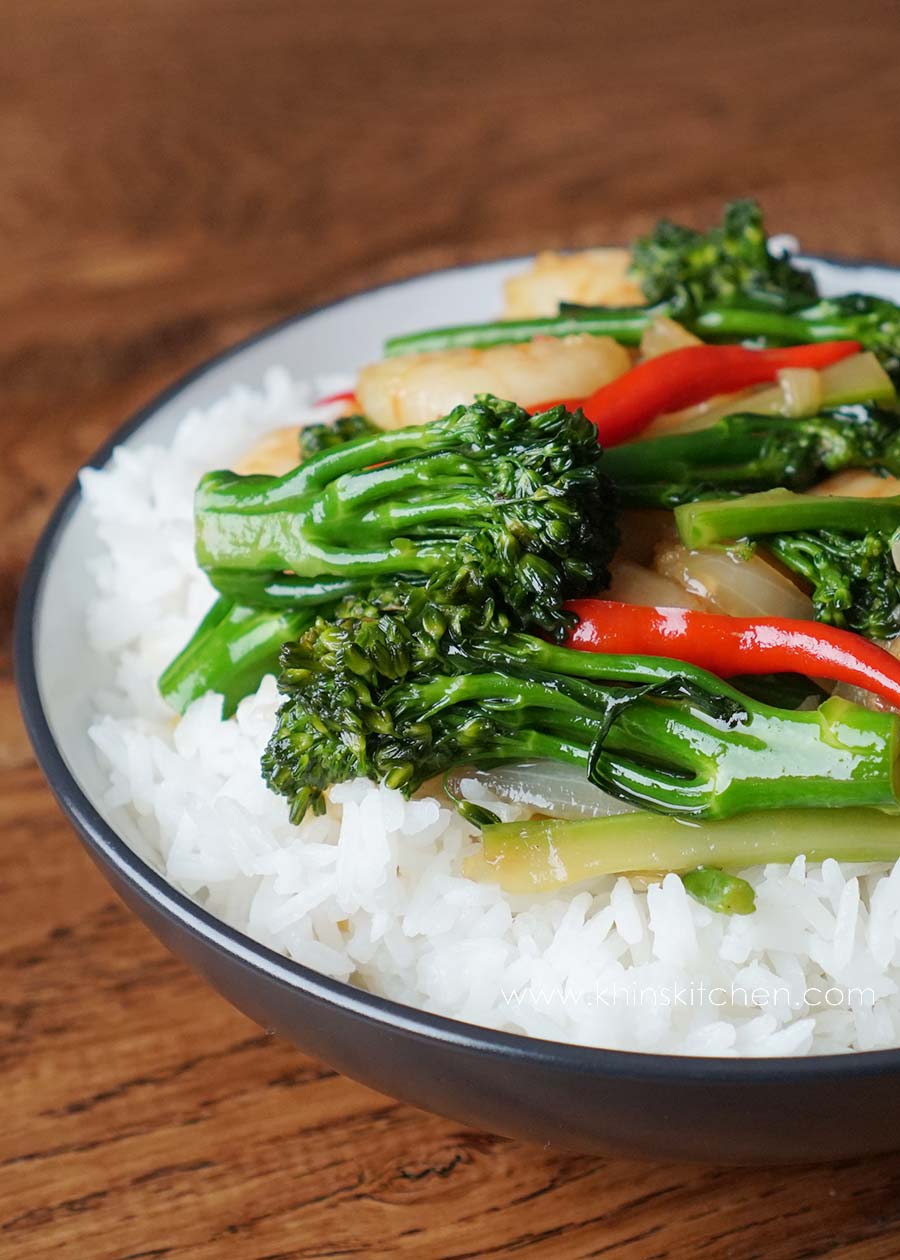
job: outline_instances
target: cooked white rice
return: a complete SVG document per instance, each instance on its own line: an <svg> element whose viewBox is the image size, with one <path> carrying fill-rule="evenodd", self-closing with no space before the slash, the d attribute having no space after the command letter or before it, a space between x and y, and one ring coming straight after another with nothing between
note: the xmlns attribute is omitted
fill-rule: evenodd
<svg viewBox="0 0 900 1260"><path fill-rule="evenodd" d="M314 969L411 1005L474 1023L539 1037L622 1049L708 1055L801 1055L881 1048L900 1045L900 862L894 867L838 864L770 866L743 872L756 888L758 912L746 917L717 916L690 899L674 874L645 889L624 878L604 878L561 894L524 899L464 878L460 864L477 846L477 835L439 798L405 801L400 794L361 780L332 789L327 815L291 826L285 801L267 792L257 766L279 703L272 677L228 721L222 721L219 698L207 694L178 721L156 693L156 678L212 601L212 591L193 560L191 508L194 482L208 468L227 466L269 429L311 417L310 388L273 369L259 392L238 388L208 410L186 415L170 448L118 449L105 471L84 471L81 484L103 547L88 615L92 642L108 663L109 688L96 697L97 718L89 733L110 775L104 806L113 819L128 816L142 855L198 903L248 935ZM341 386L328 380L317 393Z"/></svg>

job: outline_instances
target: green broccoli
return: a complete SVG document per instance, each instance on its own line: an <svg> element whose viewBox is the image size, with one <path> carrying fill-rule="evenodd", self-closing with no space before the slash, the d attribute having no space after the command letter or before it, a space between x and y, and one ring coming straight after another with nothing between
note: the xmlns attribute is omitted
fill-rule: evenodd
<svg viewBox="0 0 900 1260"><path fill-rule="evenodd" d="M864 499L796 494L781 489L724 500L702 500L678 506L675 515L682 541L689 547L705 547L732 540L750 540L770 550L783 564L812 583L812 599L817 619L877 639L895 637L900 631L900 577L893 556L894 541L900 529L900 498Z"/></svg>
<svg viewBox="0 0 900 1260"><path fill-rule="evenodd" d="M196 498L197 554L220 598L206 620L159 681L162 694L179 712L207 689L224 693L227 714L276 666L280 646L340 600L399 580L428 587L430 596L488 623L509 612L515 622L559 637L570 619L562 610L564 600L608 585L608 564L618 544L617 505L613 486L602 470L602 452L591 423L559 406L533 417L514 404L484 397L431 424L382 434L357 417L314 428L305 462L284 477L212 473L201 479Z"/></svg>
<svg viewBox="0 0 900 1260"><path fill-rule="evenodd" d="M723 226L702 233L664 221L634 245L634 272L648 300L645 306L613 307L562 303L556 316L433 329L393 337L385 344L388 355L459 347L482 348L498 344L529 341L538 336L563 337L579 333L610 336L627 345L637 345L650 322L660 315L671 316L708 341L752 341L775 345L849 339L876 353L888 373L900 375L900 307L886 299L860 294L820 299L812 275L795 266L787 256L770 252L760 207L753 201L737 201L726 207Z"/></svg>
<svg viewBox="0 0 900 1260"><path fill-rule="evenodd" d="M360 774L410 793L434 775L463 764L485 765L526 758L549 758L575 765L596 785L644 808L687 818L724 818L744 811L805 806L895 805L893 766L897 734L897 719L831 698L811 712L792 712L759 704L701 669L660 658L601 655L569 649L495 625L486 627L433 603L424 590L406 589L372 602L350 601L329 621L321 619L283 653L280 686L286 697L262 764L268 786L290 799L293 820L323 807L322 792L331 784Z"/></svg>
<svg viewBox="0 0 900 1260"><path fill-rule="evenodd" d="M361 413L338 417L334 420L306 425L301 428L298 437L298 454L299 462L303 462L324 450L328 450L359 438L380 432L379 427Z"/></svg>
<svg viewBox="0 0 900 1260"><path fill-rule="evenodd" d="M852 405L827 410L803 419L745 413L730 414L704 430L635 441L607 451L605 468L615 482L623 503L628 506L673 507L699 498L783 487L796 490L806 489L829 474L844 469L868 469L900 477L900 413L868 405Z"/></svg>
<svg viewBox="0 0 900 1260"><path fill-rule="evenodd" d="M786 253L771 253L760 206L753 200L737 200L726 206L722 225L704 233L662 219L649 235L637 239L632 246L632 272L649 303L680 301L690 310L710 301L738 301L747 297L781 310L808 304L819 295L812 274L795 266Z"/></svg>
<svg viewBox="0 0 900 1260"><path fill-rule="evenodd" d="M300 634L314 619L316 613L303 609L280 611L242 606L220 597L213 605L186 646L169 665L159 679L160 692L169 704L181 714L195 700L207 692L214 692L223 696L223 716L230 717L242 698L255 692L265 675L277 672L280 651L284 643Z"/></svg>
<svg viewBox="0 0 900 1260"><path fill-rule="evenodd" d="M270 583L287 570L298 594L330 577L375 585L401 580L426 583L455 601L509 608L520 622L559 636L568 621L560 608L565 598L602 589L608 582L608 563L618 543L614 489L604 472L595 428L582 415L558 406L533 416L512 403L484 396L432 423L364 437L321 452L285 476L239 476L230 472L209 473L198 485L195 516L197 557L219 586L235 598L242 599L244 577L228 582L225 573L266 575L249 581Z"/></svg>

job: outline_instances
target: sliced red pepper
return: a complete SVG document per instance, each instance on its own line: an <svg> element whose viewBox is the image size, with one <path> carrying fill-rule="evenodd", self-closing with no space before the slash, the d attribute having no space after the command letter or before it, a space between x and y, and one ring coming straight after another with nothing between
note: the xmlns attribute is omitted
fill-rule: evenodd
<svg viewBox="0 0 900 1260"><path fill-rule="evenodd" d="M605 600L583 599L568 602L566 608L578 616L578 625L568 634L567 647L601 653L663 656L692 664L725 678L735 675L793 672L858 686L900 708L900 662L885 649L859 635L814 621L772 617L754 619L669 607L646 607Z"/></svg>
<svg viewBox="0 0 900 1260"><path fill-rule="evenodd" d="M716 395L734 392L753 385L774 381L782 369L796 367L821 369L860 351L860 342L849 340L816 343L784 348L755 350L733 345L720 346L700 345L683 347L644 361L582 400L563 400L570 409L580 405L586 416L597 426L600 440L609 447L636 437L656 416L700 403ZM553 404L543 404L531 410L538 412Z"/></svg>
<svg viewBox="0 0 900 1260"><path fill-rule="evenodd" d="M355 390L350 390L338 392L318 399L315 405L322 406L339 402L356 402Z"/></svg>

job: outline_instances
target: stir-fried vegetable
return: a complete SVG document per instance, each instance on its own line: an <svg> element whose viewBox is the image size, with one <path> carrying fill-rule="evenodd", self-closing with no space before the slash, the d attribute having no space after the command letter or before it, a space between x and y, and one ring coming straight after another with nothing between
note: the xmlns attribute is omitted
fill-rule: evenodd
<svg viewBox="0 0 900 1260"><path fill-rule="evenodd" d="M395 580L428 581L431 591L452 591L455 599L512 608L520 621L558 634L563 626L559 605L575 588L582 593L608 583L607 566L617 544L613 489L604 472L593 426L560 406L532 417L514 404L485 397L430 424L365 437L321 452L284 477L248 476L219 472L205 475L197 489L195 522L198 560L213 576L227 570L268 575L290 570L297 591L328 576L378 584Z"/></svg>
<svg viewBox="0 0 900 1260"><path fill-rule="evenodd" d="M568 636L568 646L591 652L615 654L630 651L641 655L664 656L687 662L726 678L739 674L804 673L820 679L843 682L875 693L900 710L900 661L884 649L857 634L812 622L783 618L742 618L675 608L643 607L593 599L573 600L567 607L577 615L578 623Z"/></svg>
<svg viewBox="0 0 900 1260"><path fill-rule="evenodd" d="M223 715L227 717L233 714L240 700L256 691L263 677L277 669L280 651L284 643L296 637L310 624L315 614L302 609L283 611L237 605L224 598L218 598L187 645L160 676L159 685L161 694L178 712L182 712L196 699L210 690L223 696Z"/></svg>
<svg viewBox="0 0 900 1260"><path fill-rule="evenodd" d="M687 892L696 900L718 913L737 914L751 914L755 909L755 895L752 885L740 877L715 867L700 867L693 871L685 873L681 878Z"/></svg>
<svg viewBox="0 0 900 1260"><path fill-rule="evenodd" d="M715 341L765 340L768 344L854 340L875 353L890 373L900 372L900 307L886 299L859 294L819 299L813 277L768 249L760 208L751 202L737 202L727 208L724 227L702 234L661 221L653 235L635 244L634 271L649 302L645 307L587 307L561 303L559 316L450 327L392 337L385 346L388 354L441 349L455 346L480 347L530 340L539 336L566 336L581 332L614 337L624 344L637 345L649 325L660 316L671 317L702 338Z"/></svg>
<svg viewBox="0 0 900 1260"><path fill-rule="evenodd" d="M706 865L735 870L772 863L788 864L800 853L813 863L829 858L849 862L892 862L900 850L900 818L876 810L799 808L763 814L746 814L723 821L690 823L678 818L643 813L576 821L545 819L485 826L483 833L484 853L468 861L466 871L471 877L500 884L507 892L521 894L550 892L570 884L605 875L635 872L687 872Z"/></svg>
<svg viewBox="0 0 900 1260"><path fill-rule="evenodd" d="M819 412L860 403L894 409L897 401L895 386L873 354L864 353L850 356L820 371L809 368L792 368L779 371L777 385L718 397L679 411L658 416L645 431L645 439L692 432L709 428L725 417L738 413L796 418L810 417Z"/></svg>
<svg viewBox="0 0 900 1260"><path fill-rule="evenodd" d="M759 207L741 201L707 234L664 222L634 247L632 272L648 304L619 308L561 305L557 316L432 331L393 339L388 352L458 351L368 367L345 402L369 411L299 431L298 466L282 476L209 473L197 487L196 552L220 598L159 683L179 711L208 689L221 692L226 715L276 667L284 700L262 762L268 786L288 799L293 820L322 810L329 786L362 774L410 794L438 774L465 816L484 828L485 854L470 870L513 891L541 891L600 874L679 872L691 897L719 913L750 914L755 895L741 868L795 857L882 860L900 852L900 717L823 694L832 682L900 711L900 662L870 640L900 634L900 498L830 498L828 477L847 469L900 477L900 416L890 372L900 376L900 307L870 296L820 298L810 273L769 248ZM545 385L589 397L527 409L484 393L430 423L382 431L371 421L399 426L440 398L464 399L485 368L516 374L516 397L541 399ZM501 798L569 816L500 825L482 800L465 800L464 777L472 772ZM462 351L573 334L577 342L544 341L487 356ZM621 504L632 509L621 523L631 545L618 555ZM637 365L622 345L642 348Z"/></svg>
<svg viewBox="0 0 900 1260"><path fill-rule="evenodd" d="M632 271L649 303L678 296L688 305L718 299L730 301L751 297L777 309L805 303L817 296L815 281L809 272L797 267L786 252L770 250L760 205L752 200L742 199L726 205L722 226L715 226L704 233L662 218L648 235L634 242Z"/></svg>
<svg viewBox="0 0 900 1260"><path fill-rule="evenodd" d="M501 803L527 807L536 812L559 818L599 817L635 811L638 807L610 795L589 782L581 768L550 760L527 760L484 767L462 766L445 775L444 790L457 804L472 805L471 790L476 786L486 790Z"/></svg>
<svg viewBox="0 0 900 1260"><path fill-rule="evenodd" d="M834 341L825 343L768 350L754 350L736 346L687 346L642 362L623 375L603 386L587 399L566 401L566 407L580 406L584 413L597 427L601 439L608 447L627 441L643 431L656 416L690 406L716 395L728 393L777 378L779 371L792 367L824 368L856 353L860 346L854 341Z"/></svg>
<svg viewBox="0 0 900 1260"><path fill-rule="evenodd" d="M702 547L733 539L757 539L790 569L811 583L816 618L873 638L891 638L900 633L900 577L892 554L892 542L900 526L900 498L861 499L795 494L783 489L731 499L693 502L676 508L677 526L686 545Z"/></svg>
<svg viewBox="0 0 900 1260"><path fill-rule="evenodd" d="M330 622L319 622L286 651L280 685L288 696L262 765L271 788L290 798L293 818L319 806L323 786L361 774L410 792L433 776L461 764L545 757L582 767L589 780L620 798L645 808L688 817L721 818L749 810L810 806L895 805L893 766L899 729L895 718L830 698L812 712L792 712L761 705L697 667L647 655L601 655L555 646L532 636L479 629L470 618L449 621L418 591L380 606L356 603Z"/></svg>
<svg viewBox="0 0 900 1260"><path fill-rule="evenodd" d="M379 432L377 426L365 416L356 413L344 416L340 416L332 421L305 425L300 430L298 437L298 461L303 462L324 451ZM323 400L321 404L353 398L353 394L343 393Z"/></svg>
<svg viewBox="0 0 900 1260"><path fill-rule="evenodd" d="M680 534L686 545L706 546L730 539L800 530L832 529L859 533L874 530L892 534L900 525L900 497L874 499L807 495L794 493L784 489L727 499L696 502L679 507L675 514Z"/></svg>
<svg viewBox="0 0 900 1260"><path fill-rule="evenodd" d="M824 411L802 420L742 413L729 415L702 431L640 440L610 450L605 467L613 478L625 505L671 507L700 498L732 492L744 493L779 487L800 490L809 488L829 474L847 468L868 468L896 475L900 474L900 415L896 411L861 404Z"/></svg>
<svg viewBox="0 0 900 1260"><path fill-rule="evenodd" d="M744 543L700 549L685 548L679 541L661 543L656 549L654 562L656 571L691 594L695 600L693 606L740 617L781 616L810 621L814 616L812 601L799 587L791 575L770 557ZM666 598L636 599L611 588L608 596L621 602L678 606L683 602Z"/></svg>

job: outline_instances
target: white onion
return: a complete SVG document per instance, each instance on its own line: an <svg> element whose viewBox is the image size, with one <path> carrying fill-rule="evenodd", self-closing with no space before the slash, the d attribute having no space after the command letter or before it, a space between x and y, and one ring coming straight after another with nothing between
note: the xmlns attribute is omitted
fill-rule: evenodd
<svg viewBox="0 0 900 1260"><path fill-rule="evenodd" d="M772 394L772 386L765 386L762 391L757 387L725 395L717 395L700 403L678 411L658 415L642 432L641 438L653 438L678 433L688 433L708 428L724 415L744 411L756 411L755 400L761 393Z"/></svg>
<svg viewBox="0 0 900 1260"><path fill-rule="evenodd" d="M784 400L784 414L791 417L802 417L815 414L822 402L822 386L819 372L812 368L787 368L778 372L778 380Z"/></svg>
<svg viewBox="0 0 900 1260"><path fill-rule="evenodd" d="M833 694L837 695L872 711L894 713L900 713L900 709L878 695L855 685L839 681L833 688ZM884 647L895 659L900 659L900 635L892 640L876 640L879 646Z"/></svg>
<svg viewBox="0 0 900 1260"><path fill-rule="evenodd" d="M779 370L777 384L757 386L728 395L719 395L680 411L659 415L644 431L642 437L655 437L675 433L684 433L698 431L709 427L725 416L742 412L799 417L815 414L822 402L825 387L820 373L809 368Z"/></svg>
<svg viewBox="0 0 900 1260"><path fill-rule="evenodd" d="M565 819L612 816L618 814L637 812L637 808L609 795L589 782L582 771L554 761L537 760L485 769L460 768L447 775L447 787L452 795L468 799L462 788L465 783L473 780L502 802L527 807L550 816ZM476 803L491 805L479 799Z"/></svg>
<svg viewBox="0 0 900 1260"><path fill-rule="evenodd" d="M684 608L697 610L703 607L702 601L689 592L684 585L646 567L628 560L617 560L610 566L611 584L603 594L604 598L624 603L649 607L659 606Z"/></svg>
<svg viewBox="0 0 900 1260"><path fill-rule="evenodd" d="M707 607L735 616L780 616L810 619L813 613L811 600L783 572L757 554L744 555L739 549L704 549L690 550L678 543L658 549L655 565L657 572L677 583Z"/></svg>
<svg viewBox="0 0 900 1260"><path fill-rule="evenodd" d="M653 358L676 349L702 344L701 340L677 322L665 316L658 316L651 321L642 334L640 345L640 352L643 359Z"/></svg>

